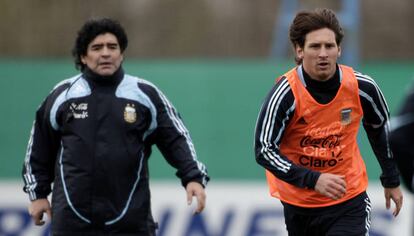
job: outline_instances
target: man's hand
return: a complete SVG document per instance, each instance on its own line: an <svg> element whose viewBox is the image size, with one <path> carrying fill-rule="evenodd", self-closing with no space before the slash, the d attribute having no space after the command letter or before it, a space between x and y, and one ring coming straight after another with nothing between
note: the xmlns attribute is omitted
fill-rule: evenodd
<svg viewBox="0 0 414 236"><path fill-rule="evenodd" d="M399 213L402 207L403 201L403 196L401 191L399 187L395 187L397 188L384 188L384 192L386 203L386 208L390 210L391 204L390 200L392 199L396 206L394 211L393 212L393 216L396 217Z"/></svg>
<svg viewBox="0 0 414 236"><path fill-rule="evenodd" d="M332 174L326 173L322 173L319 177L314 188L316 192L317 192L334 200L340 199L341 198L345 195L346 191L346 186L345 177L343 176Z"/></svg>
<svg viewBox="0 0 414 236"><path fill-rule="evenodd" d="M39 226L44 225L45 221L43 219L43 214L46 213L47 213L48 219L51 219L51 213L52 215L50 204L48 200L46 199L38 199L33 201L32 201L29 207L28 206L28 211L33 220L35 224Z"/></svg>
<svg viewBox="0 0 414 236"><path fill-rule="evenodd" d="M205 206L206 196L203 186L199 183L197 182L189 182L186 187L187 197L187 204L190 205L191 205L193 196L195 196L197 200L197 207L194 213L195 214L201 213L203 210Z"/></svg>

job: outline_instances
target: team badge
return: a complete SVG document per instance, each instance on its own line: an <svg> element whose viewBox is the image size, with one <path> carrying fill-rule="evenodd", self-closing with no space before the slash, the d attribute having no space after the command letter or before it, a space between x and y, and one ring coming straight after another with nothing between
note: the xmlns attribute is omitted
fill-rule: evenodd
<svg viewBox="0 0 414 236"><path fill-rule="evenodd" d="M128 103L125 108L124 113L124 120L129 123L134 123L136 121L137 117L135 106L134 104L130 104Z"/></svg>
<svg viewBox="0 0 414 236"><path fill-rule="evenodd" d="M350 108L345 109L341 110L341 124L344 125L349 125L351 122L351 115L352 109Z"/></svg>

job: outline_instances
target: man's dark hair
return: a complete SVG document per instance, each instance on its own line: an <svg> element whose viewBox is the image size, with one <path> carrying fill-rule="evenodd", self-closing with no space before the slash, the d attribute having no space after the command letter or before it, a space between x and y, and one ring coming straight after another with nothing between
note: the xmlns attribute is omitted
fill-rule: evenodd
<svg viewBox="0 0 414 236"><path fill-rule="evenodd" d="M301 48L303 48L305 43L306 35L311 32L320 29L327 28L331 30L335 33L335 37L337 45L339 46L343 38L344 34L343 30L335 14L332 10L324 8L325 9L316 9L313 11L301 11L297 13L291 25L289 34L290 40L295 50L298 45ZM296 64L302 64L302 59L295 57Z"/></svg>
<svg viewBox="0 0 414 236"><path fill-rule="evenodd" d="M117 38L120 48L122 54L127 47L128 43L127 36L123 28L120 23L114 20L107 18L103 18L99 19L91 19L86 22L78 32L74 47L72 50L72 54L74 58L76 68L82 71L85 69L85 65L81 62L81 56L86 55L88 46L97 36L103 34L108 33L112 33Z"/></svg>

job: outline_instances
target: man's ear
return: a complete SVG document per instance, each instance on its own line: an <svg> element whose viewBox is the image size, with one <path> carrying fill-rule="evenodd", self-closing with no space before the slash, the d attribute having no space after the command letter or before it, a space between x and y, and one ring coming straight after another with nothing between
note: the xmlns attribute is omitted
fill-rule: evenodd
<svg viewBox="0 0 414 236"><path fill-rule="evenodd" d="M80 58L81 62L85 65L86 64L85 57L86 56L81 55Z"/></svg>
<svg viewBox="0 0 414 236"><path fill-rule="evenodd" d="M299 45L295 45L295 49L296 57L297 58L302 60L303 58L303 47L302 49Z"/></svg>
<svg viewBox="0 0 414 236"><path fill-rule="evenodd" d="M341 48L342 47L338 46L338 57L342 56L341 55Z"/></svg>

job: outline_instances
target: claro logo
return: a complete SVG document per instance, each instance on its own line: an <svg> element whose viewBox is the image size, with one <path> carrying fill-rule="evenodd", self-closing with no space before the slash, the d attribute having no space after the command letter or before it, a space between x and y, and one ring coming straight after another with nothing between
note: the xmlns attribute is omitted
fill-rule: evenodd
<svg viewBox="0 0 414 236"><path fill-rule="evenodd" d="M304 166L311 167L332 167L337 165L339 161L340 162L344 160L342 158L338 159L323 159L315 157L310 156L306 156L302 155L299 159L299 163Z"/></svg>

